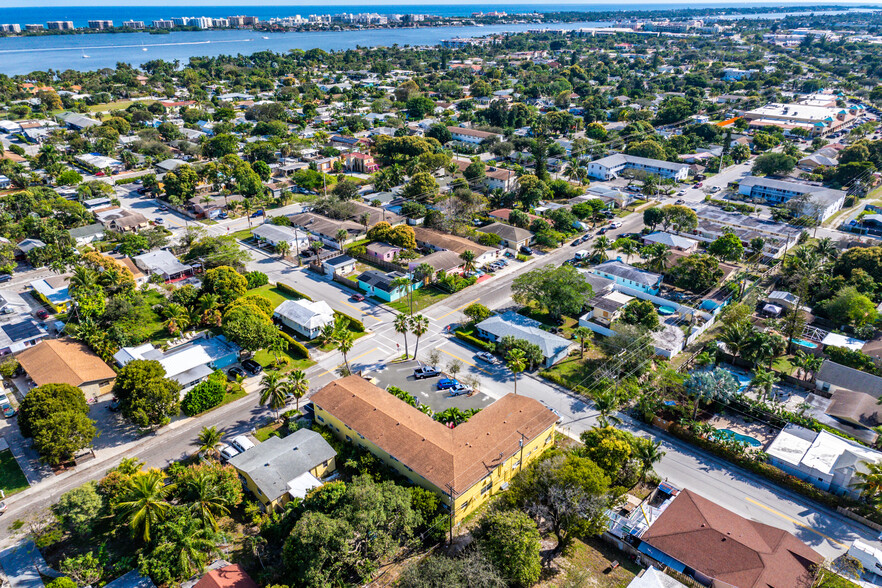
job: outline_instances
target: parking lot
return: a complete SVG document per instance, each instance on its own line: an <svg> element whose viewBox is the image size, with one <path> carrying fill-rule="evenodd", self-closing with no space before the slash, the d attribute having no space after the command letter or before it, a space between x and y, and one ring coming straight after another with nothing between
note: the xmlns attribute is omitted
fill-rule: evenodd
<svg viewBox="0 0 882 588"><path fill-rule="evenodd" d="M435 412L440 412L452 407L464 410L474 408L483 409L494 401L492 397L479 391L469 396L464 395L451 397L448 391L437 390L438 377L416 380L413 376L413 371L419 364L415 360L401 363L387 365L382 371L373 371L364 374L365 378L377 378L376 385L384 389L389 386L395 386L413 395L422 404L426 404Z"/></svg>

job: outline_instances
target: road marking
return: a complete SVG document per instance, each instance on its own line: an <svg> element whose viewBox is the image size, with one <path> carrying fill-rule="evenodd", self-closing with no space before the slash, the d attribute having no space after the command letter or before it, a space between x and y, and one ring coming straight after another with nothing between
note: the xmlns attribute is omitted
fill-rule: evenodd
<svg viewBox="0 0 882 588"><path fill-rule="evenodd" d="M375 347L355 357L349 359L350 363L358 359L379 349L378 347ZM327 370L316 377L321 377L328 374L332 373L331 370ZM338 365L333 368L335 370L345 366L347 362L345 362Z"/></svg>
<svg viewBox="0 0 882 588"><path fill-rule="evenodd" d="M470 361L453 354L439 347L438 350L444 353L473 367L486 374L491 375L491 373L478 366L474 363Z"/></svg>
<svg viewBox="0 0 882 588"><path fill-rule="evenodd" d="M439 317L435 320L440 320L470 305L479 301L480 297L474 300L463 305L450 311L447 313Z"/></svg>
<svg viewBox="0 0 882 588"><path fill-rule="evenodd" d="M339 301L343 304L355 310L363 315L365 315L369 316L379 322L383 322L381 321L383 320L373 315L369 315L364 311L345 301Z"/></svg>
<svg viewBox="0 0 882 588"><path fill-rule="evenodd" d="M846 548L849 546L821 532L816 530L810 526L798 521L763 504L746 496L744 500L746 500L798 526L806 529L840 546Z"/></svg>

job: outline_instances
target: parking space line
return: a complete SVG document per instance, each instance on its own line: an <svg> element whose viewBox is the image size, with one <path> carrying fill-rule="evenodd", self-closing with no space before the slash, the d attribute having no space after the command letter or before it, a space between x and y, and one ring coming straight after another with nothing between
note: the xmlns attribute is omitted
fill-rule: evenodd
<svg viewBox="0 0 882 588"><path fill-rule="evenodd" d="M463 305L450 311L447 313L439 317L435 320L440 320L466 307L479 301L480 297L474 300Z"/></svg>
<svg viewBox="0 0 882 588"><path fill-rule="evenodd" d="M453 354L439 347L438 350L445 354L463 362L486 374L491 375L491 373L485 370L474 363L470 361Z"/></svg>
<svg viewBox="0 0 882 588"><path fill-rule="evenodd" d="M376 351L380 348L375 347L355 357L349 359L350 364L356 360L375 351ZM327 370L316 377L321 377L328 374L332 373L331 370ZM346 362L345 362L338 365L333 368L335 370L346 365Z"/></svg>

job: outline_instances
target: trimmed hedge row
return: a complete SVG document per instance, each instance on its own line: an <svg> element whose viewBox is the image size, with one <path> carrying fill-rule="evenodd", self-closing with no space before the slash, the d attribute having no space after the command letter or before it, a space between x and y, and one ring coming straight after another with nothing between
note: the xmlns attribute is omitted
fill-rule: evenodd
<svg viewBox="0 0 882 588"><path fill-rule="evenodd" d="M294 351L304 359L310 359L310 354L308 349L301 343L286 333L280 330L280 334L283 340L287 342L289 347L289 351Z"/></svg>
<svg viewBox="0 0 882 588"><path fill-rule="evenodd" d="M357 332L365 332L366 329L362 321L356 319L351 316L336 310L334 310L334 314L342 317L348 319L350 326L350 330Z"/></svg>
<svg viewBox="0 0 882 588"><path fill-rule="evenodd" d="M457 330L454 335L459 339L491 353L495 352L496 347L495 343L484 341L465 332Z"/></svg>
<svg viewBox="0 0 882 588"><path fill-rule="evenodd" d="M276 287L281 290L290 294L295 295L301 298L309 301L313 301L313 299L305 294L302 293L290 286L286 284L281 282L277 282Z"/></svg>

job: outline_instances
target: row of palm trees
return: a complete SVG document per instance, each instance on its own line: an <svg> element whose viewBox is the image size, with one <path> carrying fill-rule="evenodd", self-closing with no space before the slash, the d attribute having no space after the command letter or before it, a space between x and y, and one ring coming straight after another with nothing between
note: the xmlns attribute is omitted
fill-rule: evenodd
<svg viewBox="0 0 882 588"><path fill-rule="evenodd" d="M428 330L429 326L429 319L421 314L409 316L403 313L399 313L394 320L393 327L395 331L403 336L405 348L405 360L410 358L407 335L409 333L413 334L416 338L414 358L417 357L420 339Z"/></svg>
<svg viewBox="0 0 882 588"><path fill-rule="evenodd" d="M608 251L614 248L626 256L626 262L630 263L631 256L639 254L644 259L647 269L660 273L666 271L669 254L668 247L660 243L656 243L645 246L641 246L636 240L624 238L619 239L614 243L604 234L595 239L592 245L592 252L597 262L603 262L609 260Z"/></svg>
<svg viewBox="0 0 882 588"><path fill-rule="evenodd" d="M292 397L296 402L296 410L299 411L299 400L309 392L310 383L303 370L294 370L286 374L275 370L265 372L260 385L260 403L270 408L278 421L280 411L286 406Z"/></svg>

